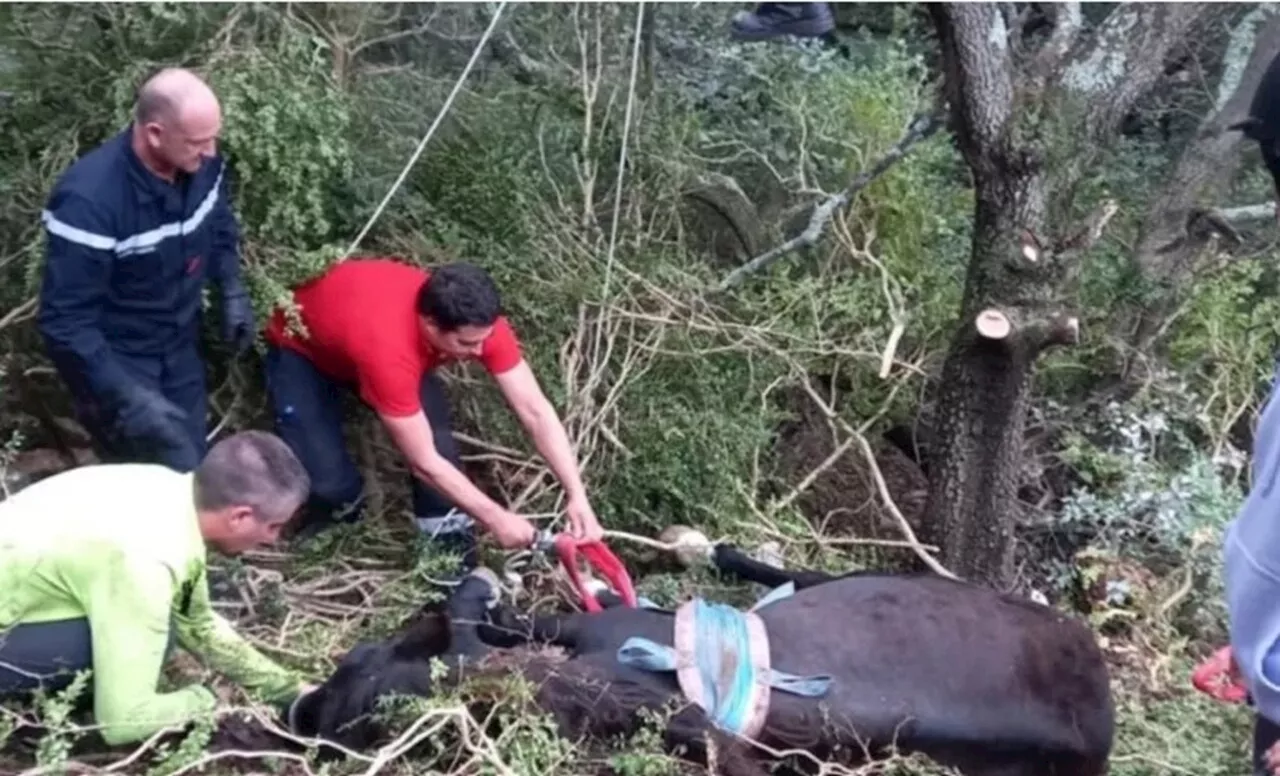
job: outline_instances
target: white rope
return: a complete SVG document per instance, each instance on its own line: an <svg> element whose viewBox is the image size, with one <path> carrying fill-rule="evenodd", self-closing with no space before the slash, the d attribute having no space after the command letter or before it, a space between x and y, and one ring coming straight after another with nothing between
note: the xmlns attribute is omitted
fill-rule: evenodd
<svg viewBox="0 0 1280 776"><path fill-rule="evenodd" d="M448 113L452 104L484 48L509 0L502 0L473 52L469 61L454 86L437 116L419 143L413 154L371 217L340 259L346 259L351 255L382 213L388 203L405 179L443 119Z"/></svg>
<svg viewBox="0 0 1280 776"><path fill-rule="evenodd" d="M602 296L607 296L611 279L620 214L623 183L625 174L629 135L636 87L642 35L645 1L641 0L638 5L628 92L624 115L624 122L619 159L619 166L615 188L615 205L613 210L609 244L607 251L606 268Z"/></svg>

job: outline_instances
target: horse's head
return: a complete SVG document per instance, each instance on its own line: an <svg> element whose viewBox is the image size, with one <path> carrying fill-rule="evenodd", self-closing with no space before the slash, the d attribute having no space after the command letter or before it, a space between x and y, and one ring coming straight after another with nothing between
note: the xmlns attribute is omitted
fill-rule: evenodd
<svg viewBox="0 0 1280 776"><path fill-rule="evenodd" d="M474 632L497 596L497 579L490 570L478 568L462 580L446 602L427 605L395 635L382 641L358 644L341 659L336 670L314 691L300 698L290 713L292 728L297 735L323 738L355 750L369 748L382 736L373 716L379 712L379 699L390 696L431 696L435 690L434 658L444 663L450 676L464 663L472 663L484 657L489 650Z"/></svg>

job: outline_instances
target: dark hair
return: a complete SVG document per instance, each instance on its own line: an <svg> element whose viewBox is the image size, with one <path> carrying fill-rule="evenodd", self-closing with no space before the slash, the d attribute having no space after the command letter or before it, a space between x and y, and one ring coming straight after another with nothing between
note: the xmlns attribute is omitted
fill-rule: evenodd
<svg viewBox="0 0 1280 776"><path fill-rule="evenodd" d="M500 294L491 276L480 267L467 263L452 263L435 268L419 290L416 303L417 314L431 319L441 330L448 332L464 326L491 326L503 312Z"/></svg>
<svg viewBox="0 0 1280 776"><path fill-rule="evenodd" d="M306 499L310 490L310 479L300 461L282 439L269 432L250 430L232 435L213 445L194 473L196 508L201 511L222 509L231 506L246 505L252 507L260 520L267 523L281 522L290 518Z"/></svg>

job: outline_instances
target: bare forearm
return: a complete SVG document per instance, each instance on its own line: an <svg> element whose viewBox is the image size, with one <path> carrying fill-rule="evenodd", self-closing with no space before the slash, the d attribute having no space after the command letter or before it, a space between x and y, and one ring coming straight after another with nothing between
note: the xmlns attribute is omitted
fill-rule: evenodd
<svg viewBox="0 0 1280 776"><path fill-rule="evenodd" d="M585 496L585 489L581 480L578 462L563 425L553 410L549 406L544 411L532 413L526 424L534 444L570 498Z"/></svg>
<svg viewBox="0 0 1280 776"><path fill-rule="evenodd" d="M461 509L483 524L488 527L498 520L504 509L480 490L456 467L448 460L438 455L422 462L414 461L411 465L415 475Z"/></svg>

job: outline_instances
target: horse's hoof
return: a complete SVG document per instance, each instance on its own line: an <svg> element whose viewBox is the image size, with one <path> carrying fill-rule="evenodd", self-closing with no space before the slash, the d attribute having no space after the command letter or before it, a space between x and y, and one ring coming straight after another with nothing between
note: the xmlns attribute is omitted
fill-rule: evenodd
<svg viewBox="0 0 1280 776"><path fill-rule="evenodd" d="M477 566L468 572L467 576L483 581L488 588L489 592L487 596L487 608L491 608L497 604L502 587L499 579L496 573L487 567L483 566Z"/></svg>

